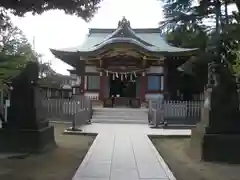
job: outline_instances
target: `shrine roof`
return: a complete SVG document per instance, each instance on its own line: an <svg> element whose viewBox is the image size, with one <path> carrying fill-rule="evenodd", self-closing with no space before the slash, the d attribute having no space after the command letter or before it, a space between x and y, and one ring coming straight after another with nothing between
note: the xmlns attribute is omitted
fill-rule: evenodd
<svg viewBox="0 0 240 180"><path fill-rule="evenodd" d="M95 28L89 29L89 33L85 41L82 45L75 47L62 49L60 50L55 50L51 49L52 53L57 56L58 53L78 53L83 54L96 52L100 49L109 45L120 43L127 43L132 44L148 52L159 53L170 53L179 52L177 53L186 52L193 52L199 49L195 49L181 48L172 46L167 43L163 36L160 35L160 28L146 29L131 29L130 22L123 18L123 20L118 22L118 29L99 29Z"/></svg>

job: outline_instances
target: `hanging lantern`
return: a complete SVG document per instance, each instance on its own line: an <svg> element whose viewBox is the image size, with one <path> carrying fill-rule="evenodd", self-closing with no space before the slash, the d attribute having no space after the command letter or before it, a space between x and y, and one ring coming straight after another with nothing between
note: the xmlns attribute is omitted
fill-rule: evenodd
<svg viewBox="0 0 240 180"><path fill-rule="evenodd" d="M115 74L113 72L112 76L112 80L115 80Z"/></svg>
<svg viewBox="0 0 240 180"><path fill-rule="evenodd" d="M119 78L117 71L116 73L116 77Z"/></svg>
<svg viewBox="0 0 240 180"><path fill-rule="evenodd" d="M145 72L142 72L142 76L145 76Z"/></svg>
<svg viewBox="0 0 240 180"><path fill-rule="evenodd" d="M106 71L106 76L108 76L108 71Z"/></svg>
<svg viewBox="0 0 240 180"><path fill-rule="evenodd" d="M125 73L125 77L127 80L127 73Z"/></svg>

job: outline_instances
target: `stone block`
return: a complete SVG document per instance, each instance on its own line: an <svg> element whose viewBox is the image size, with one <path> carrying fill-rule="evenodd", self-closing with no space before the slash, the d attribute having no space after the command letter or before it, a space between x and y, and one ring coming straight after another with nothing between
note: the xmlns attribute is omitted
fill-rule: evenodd
<svg viewBox="0 0 240 180"><path fill-rule="evenodd" d="M21 129L18 130L14 129L0 129L0 152L10 152L31 153L38 153L50 150L56 147L56 145L54 135L54 127L52 126L48 126L44 128L37 130L33 130L25 129L27 130Z"/></svg>
<svg viewBox="0 0 240 180"><path fill-rule="evenodd" d="M239 164L240 162L240 134L205 134L203 138L202 145L202 160L216 162L223 162L231 164Z"/></svg>

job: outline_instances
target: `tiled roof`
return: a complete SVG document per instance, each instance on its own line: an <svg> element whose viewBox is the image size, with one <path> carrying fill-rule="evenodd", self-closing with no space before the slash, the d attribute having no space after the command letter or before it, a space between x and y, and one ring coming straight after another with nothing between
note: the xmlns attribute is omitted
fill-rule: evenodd
<svg viewBox="0 0 240 180"><path fill-rule="evenodd" d="M136 43L136 44L155 52L177 52L192 51L197 49L180 48L169 45L164 38L164 37L161 36L159 32L157 33L148 33L147 30L144 34L144 32L140 33L135 33L139 38L148 43L152 45L153 46L146 46L132 39L127 38L109 39L109 40L102 43L104 40L108 39L107 37L112 34L108 33L93 33L89 34L85 41L82 45L76 47L68 48L61 49L60 51L71 52L86 52L93 51L99 48L104 44L105 45L114 42L123 42ZM136 32L138 32L137 31L133 29ZM91 28L90 31L91 33Z"/></svg>
<svg viewBox="0 0 240 180"><path fill-rule="evenodd" d="M93 53L104 47L114 44L121 43L127 43L132 44L146 51L156 53L168 53L193 52L198 49L191 49L175 47L168 44L164 38L160 34L160 29L132 29L130 26L130 22L123 18L121 22L120 20L117 29L90 29L89 34L86 38L85 42L81 45L76 47L71 48L67 48L59 50L51 50L55 56L59 56L60 54L65 56L69 56L73 53L87 53Z"/></svg>

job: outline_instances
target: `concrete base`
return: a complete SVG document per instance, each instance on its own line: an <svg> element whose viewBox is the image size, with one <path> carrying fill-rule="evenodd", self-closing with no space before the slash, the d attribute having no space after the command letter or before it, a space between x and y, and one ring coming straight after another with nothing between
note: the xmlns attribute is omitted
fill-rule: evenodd
<svg viewBox="0 0 240 180"><path fill-rule="evenodd" d="M240 164L240 134L205 134L202 141L202 160L216 162L223 162L231 164Z"/></svg>
<svg viewBox="0 0 240 180"><path fill-rule="evenodd" d="M50 150L56 147L56 145L54 135L54 127L52 126L48 126L44 128L39 130L16 130L4 129L0 129L0 152L11 152L30 153L38 153Z"/></svg>

